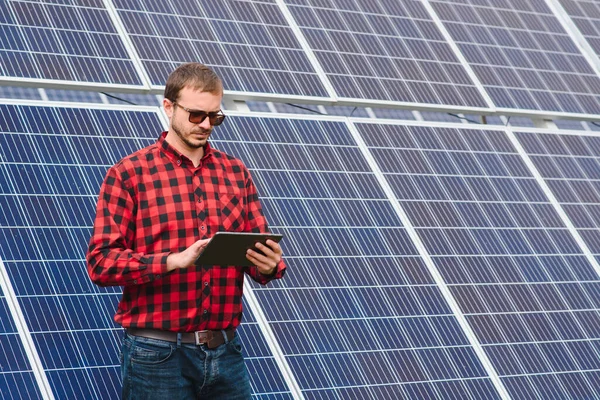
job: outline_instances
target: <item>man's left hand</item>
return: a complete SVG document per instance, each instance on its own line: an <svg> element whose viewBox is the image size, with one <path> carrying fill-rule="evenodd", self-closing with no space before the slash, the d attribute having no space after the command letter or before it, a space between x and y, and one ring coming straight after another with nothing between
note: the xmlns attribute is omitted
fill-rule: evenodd
<svg viewBox="0 0 600 400"><path fill-rule="evenodd" d="M275 271L277 265L280 261L282 256L282 249L278 243L270 239L266 241L266 245L258 243L254 246L264 254L262 254L252 249L247 250L246 258L257 266L259 272L264 275L272 275Z"/></svg>

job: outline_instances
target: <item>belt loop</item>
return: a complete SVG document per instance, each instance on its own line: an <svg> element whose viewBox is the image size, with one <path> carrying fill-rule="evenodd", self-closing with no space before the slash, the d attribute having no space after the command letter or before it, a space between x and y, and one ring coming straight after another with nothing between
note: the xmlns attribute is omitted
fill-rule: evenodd
<svg viewBox="0 0 600 400"><path fill-rule="evenodd" d="M181 332L178 332L177 335L177 348L180 348L181 346L182 335Z"/></svg>
<svg viewBox="0 0 600 400"><path fill-rule="evenodd" d="M228 337L227 332L226 330L221 330L221 332L224 338L224 342L226 345L229 341Z"/></svg>

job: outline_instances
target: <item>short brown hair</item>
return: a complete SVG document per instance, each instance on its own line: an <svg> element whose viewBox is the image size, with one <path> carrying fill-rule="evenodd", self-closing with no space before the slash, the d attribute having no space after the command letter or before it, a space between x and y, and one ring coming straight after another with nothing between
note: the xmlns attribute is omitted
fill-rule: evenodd
<svg viewBox="0 0 600 400"><path fill-rule="evenodd" d="M196 90L213 94L222 94L223 90L223 85L219 76L211 69L207 66L203 64L194 62L185 63L176 68L169 76L165 86L164 97L172 101L177 101L181 90L185 87L189 87Z"/></svg>

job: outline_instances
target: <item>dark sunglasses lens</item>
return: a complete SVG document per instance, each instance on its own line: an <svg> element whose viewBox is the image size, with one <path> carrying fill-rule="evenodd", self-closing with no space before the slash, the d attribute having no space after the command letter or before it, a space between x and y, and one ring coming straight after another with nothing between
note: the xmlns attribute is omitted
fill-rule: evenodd
<svg viewBox="0 0 600 400"><path fill-rule="evenodd" d="M216 126L221 124L225 118L225 115L221 114L216 114L218 115L210 116L210 121L211 125Z"/></svg>
<svg viewBox="0 0 600 400"><path fill-rule="evenodd" d="M203 122L208 115L209 114L203 111L199 111L197 112L190 112L189 115L189 122L196 124L199 124Z"/></svg>
<svg viewBox="0 0 600 400"><path fill-rule="evenodd" d="M224 121L225 115L221 114L213 113L209 113L202 111L198 111L196 112L190 112L189 117L189 122L196 124L200 124L208 117L210 121L210 124L214 126L219 125Z"/></svg>

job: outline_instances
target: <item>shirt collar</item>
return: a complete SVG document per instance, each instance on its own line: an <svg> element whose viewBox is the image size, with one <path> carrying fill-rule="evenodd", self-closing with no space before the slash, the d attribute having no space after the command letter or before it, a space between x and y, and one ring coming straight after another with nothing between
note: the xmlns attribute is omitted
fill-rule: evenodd
<svg viewBox="0 0 600 400"><path fill-rule="evenodd" d="M182 154L166 141L167 131L163 131L159 137L157 143L158 145L173 162L179 165L184 162L193 165L190 159ZM208 157L213 155L213 151L211 146L209 142L207 141L204 147L204 154L202 160L206 160Z"/></svg>

